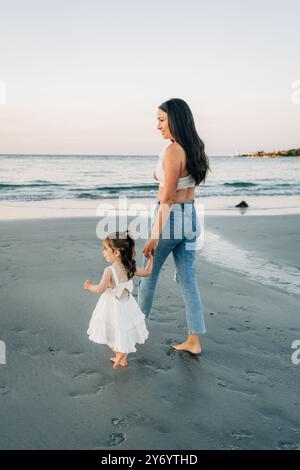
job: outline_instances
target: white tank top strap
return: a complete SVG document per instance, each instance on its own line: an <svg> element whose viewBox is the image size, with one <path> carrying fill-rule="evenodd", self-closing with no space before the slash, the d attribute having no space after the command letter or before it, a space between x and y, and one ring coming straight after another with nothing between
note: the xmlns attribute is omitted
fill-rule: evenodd
<svg viewBox="0 0 300 470"><path fill-rule="evenodd" d="M119 282L117 274L115 269L111 264L110 267L112 271L116 286L120 283Z"/></svg>

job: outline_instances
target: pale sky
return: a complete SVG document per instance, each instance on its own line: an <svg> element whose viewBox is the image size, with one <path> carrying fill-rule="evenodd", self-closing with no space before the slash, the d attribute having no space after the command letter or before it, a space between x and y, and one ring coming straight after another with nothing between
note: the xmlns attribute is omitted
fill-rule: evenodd
<svg viewBox="0 0 300 470"><path fill-rule="evenodd" d="M300 104L292 102L292 83L300 79L299 55L300 33L299 22L300 0L153 0L149 2L133 0L28 0L0 0L0 80L6 85L6 104L0 104L0 153L119 154L157 154L164 142L156 129L157 105L171 97L186 99L192 110L199 135L204 140L208 155L225 155L262 149L266 150L299 147Z"/></svg>

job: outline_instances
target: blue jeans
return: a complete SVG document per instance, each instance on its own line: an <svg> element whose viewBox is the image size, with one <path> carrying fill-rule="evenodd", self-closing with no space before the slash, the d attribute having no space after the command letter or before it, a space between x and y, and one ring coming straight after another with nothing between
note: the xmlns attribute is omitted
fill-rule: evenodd
<svg viewBox="0 0 300 470"><path fill-rule="evenodd" d="M196 257L197 253L196 248L197 238L200 232L200 224L193 201L188 201L183 203L176 203L172 205L170 215L160 236L157 247L154 254L153 267L151 276L141 278L138 284L138 303L140 308L147 318L149 318L151 310L157 282L159 276L160 270L168 256L172 252L176 268L175 279L182 289L185 303L185 308L187 324L189 334L194 333L205 333L204 311L196 279ZM155 220L156 215L159 208L159 202L155 204L154 216L152 220L151 229ZM145 267L148 259L143 256L142 266Z"/></svg>

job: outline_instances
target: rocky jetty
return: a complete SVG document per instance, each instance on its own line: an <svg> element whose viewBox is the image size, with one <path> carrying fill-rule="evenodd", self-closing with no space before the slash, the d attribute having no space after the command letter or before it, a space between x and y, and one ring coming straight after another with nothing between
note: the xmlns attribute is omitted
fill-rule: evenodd
<svg viewBox="0 0 300 470"><path fill-rule="evenodd" d="M238 154L234 156L243 157L300 157L300 148L297 149L293 149L276 151L272 152L266 152L262 150L260 151L252 152L245 154Z"/></svg>

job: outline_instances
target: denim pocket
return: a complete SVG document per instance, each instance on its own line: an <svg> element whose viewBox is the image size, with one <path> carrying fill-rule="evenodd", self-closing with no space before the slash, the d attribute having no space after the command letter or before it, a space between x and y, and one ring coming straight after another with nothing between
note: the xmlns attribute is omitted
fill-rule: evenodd
<svg viewBox="0 0 300 470"><path fill-rule="evenodd" d="M184 208L184 237L188 240L190 241L195 239L200 233L200 224L194 205L186 205Z"/></svg>

